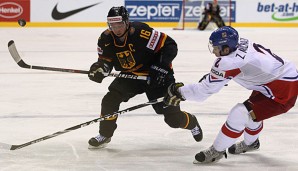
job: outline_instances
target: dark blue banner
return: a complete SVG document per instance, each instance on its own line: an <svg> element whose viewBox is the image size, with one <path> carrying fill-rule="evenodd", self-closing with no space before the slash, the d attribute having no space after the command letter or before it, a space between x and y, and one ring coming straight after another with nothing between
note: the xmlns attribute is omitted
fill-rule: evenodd
<svg viewBox="0 0 298 171"><path fill-rule="evenodd" d="M158 0L147 0L143 1L137 0L125 0L125 5L129 13L131 22L132 21L139 21L146 22L146 21L150 22L154 21L155 22L159 21L168 22L178 22L181 16L182 2L181 0L164 1Z"/></svg>
<svg viewBox="0 0 298 171"><path fill-rule="evenodd" d="M178 22L183 14L182 13L182 0L173 0L169 1L163 0L125 0L125 5L129 13L131 21L154 22ZM185 1L185 11L184 13L186 22L198 22L201 17L203 9L207 3L211 3L214 1L204 1L204 4L201 5L202 1L198 1L192 0L194 1ZM224 21L228 21L235 22L236 1L229 2L231 1L218 1L221 11L220 15L221 15Z"/></svg>

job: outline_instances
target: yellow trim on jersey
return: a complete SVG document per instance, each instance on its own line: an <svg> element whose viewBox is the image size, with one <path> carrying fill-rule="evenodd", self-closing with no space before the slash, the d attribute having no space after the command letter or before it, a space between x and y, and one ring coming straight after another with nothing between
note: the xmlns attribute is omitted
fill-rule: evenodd
<svg viewBox="0 0 298 171"><path fill-rule="evenodd" d="M163 40L162 40L160 48L162 48L164 45L165 41L167 37L167 36L168 35L164 34Z"/></svg>
<svg viewBox="0 0 298 171"><path fill-rule="evenodd" d="M183 126L184 129L187 128L188 124L189 126L189 120L190 122L189 117L189 116L187 112L181 111L186 115L187 119L187 122L185 126L184 128Z"/></svg>

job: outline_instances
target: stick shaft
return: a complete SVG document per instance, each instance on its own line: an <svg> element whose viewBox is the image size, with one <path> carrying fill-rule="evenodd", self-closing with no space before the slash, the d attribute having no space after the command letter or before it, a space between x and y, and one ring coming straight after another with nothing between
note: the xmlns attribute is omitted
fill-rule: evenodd
<svg viewBox="0 0 298 171"><path fill-rule="evenodd" d="M88 74L89 72L89 71L73 69L62 68L50 67L42 66L30 65L26 64L24 60L21 57L18 52L15 44L13 40L10 40L8 44L8 48L11 55L15 61L19 66L23 68L40 70L53 71L64 72L73 73ZM126 78L130 79L145 80L149 80L149 77L145 76L141 76L129 74L119 73L106 73L103 75L110 77Z"/></svg>
<svg viewBox="0 0 298 171"><path fill-rule="evenodd" d="M106 115L102 117L85 122L66 129L61 131L56 132L52 134L27 142L19 145L10 145L5 143L1 143L0 141L0 149L15 150L26 147L27 146L38 143L45 140L58 136L71 131L88 126L88 125L99 122L103 120L107 120L108 119L122 114L125 113L150 105L158 103L163 101L163 97L144 103L122 110L115 112L112 114Z"/></svg>

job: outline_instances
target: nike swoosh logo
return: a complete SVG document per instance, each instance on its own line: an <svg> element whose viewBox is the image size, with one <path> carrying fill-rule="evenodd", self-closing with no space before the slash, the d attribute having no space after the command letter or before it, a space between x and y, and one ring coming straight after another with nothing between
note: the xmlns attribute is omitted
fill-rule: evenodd
<svg viewBox="0 0 298 171"><path fill-rule="evenodd" d="M57 3L52 12L52 18L56 20L61 20L73 15L87 9L92 7L101 3L100 1L99 3L98 3L84 7L78 9L70 10L72 11L63 12L59 12L57 9L58 3Z"/></svg>

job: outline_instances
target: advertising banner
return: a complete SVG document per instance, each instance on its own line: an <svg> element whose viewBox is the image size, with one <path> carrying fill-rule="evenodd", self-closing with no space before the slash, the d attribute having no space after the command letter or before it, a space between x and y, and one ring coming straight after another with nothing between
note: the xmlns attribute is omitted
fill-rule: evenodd
<svg viewBox="0 0 298 171"><path fill-rule="evenodd" d="M284 1L278 0L268 0L264 1L260 0L247 0L237 4L237 22L261 22L282 23L287 23L291 22L298 23L298 1L296 0L288 0Z"/></svg>
<svg viewBox="0 0 298 171"><path fill-rule="evenodd" d="M183 14L186 22L197 22L200 18L202 16L202 12L204 8L207 3L211 3L214 1L203 1L199 0L185 1L184 14L182 9L183 0L174 0L169 1L165 0L125 0L125 5L130 15L130 20L134 21L151 22L178 22ZM221 12L220 14L225 21L229 20L233 23L235 21L236 1L230 1L226 1L220 1L219 3L221 8Z"/></svg>
<svg viewBox="0 0 298 171"><path fill-rule="evenodd" d="M0 21L17 21L17 20L22 18L26 20L26 21L30 21L30 0L1 0L0 3Z"/></svg>
<svg viewBox="0 0 298 171"><path fill-rule="evenodd" d="M31 0L31 21L34 22L106 22L106 17L110 8L113 6L119 6L124 5L124 0L108 0L110 1L102 0L45 0Z"/></svg>
<svg viewBox="0 0 298 171"><path fill-rule="evenodd" d="M125 5L129 13L131 22L132 21L153 22L178 22L180 18L182 11L182 1L180 0L165 1L159 0L142 0L144 1L136 0L125 0Z"/></svg>
<svg viewBox="0 0 298 171"><path fill-rule="evenodd" d="M201 20L203 10L207 3L211 3L212 0L150 0L0 0L0 25L5 27L14 26L13 23L21 18L28 22L27 26L39 26L43 27L50 26L76 26L80 27L87 26L99 26L106 27L106 19L109 9L114 6L125 6L129 13L131 21L149 22L158 26L176 27L178 23L196 23ZM238 0L217 0L221 10L220 14L224 21L229 22L232 26L241 27L264 27L268 26L277 27L298 27L298 0Z"/></svg>
<svg viewBox="0 0 298 171"><path fill-rule="evenodd" d="M197 0L193 0L191 1L186 1L185 4L185 21L190 22L197 22L202 16L202 12L207 4L213 2L212 0L208 1ZM235 21L236 1L231 1L231 2L229 0L225 1L218 1L218 3L220 7L220 15L223 19L224 21L228 21L235 22ZM203 5L202 3L203 1Z"/></svg>

